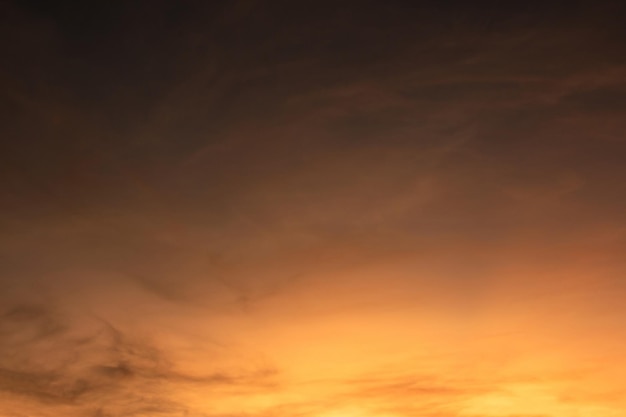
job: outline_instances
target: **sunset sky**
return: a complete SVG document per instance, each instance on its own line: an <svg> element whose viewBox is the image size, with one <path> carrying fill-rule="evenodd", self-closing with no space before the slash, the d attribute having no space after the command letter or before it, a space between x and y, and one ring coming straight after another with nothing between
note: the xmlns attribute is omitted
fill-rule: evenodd
<svg viewBox="0 0 626 417"><path fill-rule="evenodd" d="M626 6L623 1L348 0L8 1L0 1L0 417L624 417L626 413Z"/></svg>

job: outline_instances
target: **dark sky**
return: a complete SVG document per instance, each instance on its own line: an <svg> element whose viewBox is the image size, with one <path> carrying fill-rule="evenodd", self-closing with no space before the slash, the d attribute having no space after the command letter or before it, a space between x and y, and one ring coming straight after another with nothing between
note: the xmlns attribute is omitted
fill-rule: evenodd
<svg viewBox="0 0 626 417"><path fill-rule="evenodd" d="M14 1L0 2L0 414L7 417L238 416L367 417L527 417L620 416L625 408L624 350L626 228L626 5L619 1L84 1Z"/></svg>

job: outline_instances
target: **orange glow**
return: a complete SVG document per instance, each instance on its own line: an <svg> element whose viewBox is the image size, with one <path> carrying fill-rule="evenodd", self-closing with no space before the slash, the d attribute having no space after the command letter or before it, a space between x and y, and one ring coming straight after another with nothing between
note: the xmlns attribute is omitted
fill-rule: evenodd
<svg viewBox="0 0 626 417"><path fill-rule="evenodd" d="M82 1L0 0L0 233L0 417L626 417L626 25L626 1L584 1L342 0Z"/></svg>

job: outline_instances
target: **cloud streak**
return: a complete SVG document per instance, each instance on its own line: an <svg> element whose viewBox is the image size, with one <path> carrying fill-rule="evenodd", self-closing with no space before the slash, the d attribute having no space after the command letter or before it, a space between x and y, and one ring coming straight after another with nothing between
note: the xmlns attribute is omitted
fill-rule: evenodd
<svg viewBox="0 0 626 417"><path fill-rule="evenodd" d="M40 405L51 410L58 408L66 415L87 416L104 416L156 414L170 416L188 415L194 409L175 399L174 390L188 388L205 391L208 395L221 387L237 387L262 390L272 386L272 371L263 369L253 372L237 374L218 372L206 375L189 373L178 370L165 353L149 342L126 334L110 324L93 319L87 328L79 329L79 325L67 323L59 313L40 305L18 305L4 313L0 322L3 342L0 346L3 360L0 369L0 391L10 399L22 399L27 403Z"/></svg>

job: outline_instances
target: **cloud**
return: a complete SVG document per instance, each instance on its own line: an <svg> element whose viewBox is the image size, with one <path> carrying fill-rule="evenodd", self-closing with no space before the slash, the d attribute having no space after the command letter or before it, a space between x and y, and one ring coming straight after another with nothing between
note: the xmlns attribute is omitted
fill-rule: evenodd
<svg viewBox="0 0 626 417"><path fill-rule="evenodd" d="M177 400L175 392L186 389L202 390L208 393L222 387L234 387L263 390L271 384L272 372L264 369L245 373L233 373L217 372L207 375L193 374L177 370L166 353L150 342L126 334L109 323L91 319L88 327L68 320L57 311L41 305L18 305L3 312L0 322L0 359L0 394L11 399L22 398L24 403L45 406L52 410L56 407L66 407L63 415L90 416L152 415L181 416L194 412L192 407Z"/></svg>
<svg viewBox="0 0 626 417"><path fill-rule="evenodd" d="M0 80L2 108L8 122L0 126L0 303L0 411L11 416L119 417L128 415L243 416L244 408L275 415L316 415L361 402L374 413L449 417L471 397L496 393L503 381L424 372L334 379L320 396L302 400L287 394L311 382L291 380L293 387L275 387L281 373L314 366L306 358L284 366L260 366L259 362L279 363L314 332L302 323L332 311L317 333L332 336L334 323L355 308L363 316L352 327L377 339L389 326L369 329L363 317L378 318L383 310L401 311L390 322L424 323L431 314L447 332L451 319L469 333L484 320L506 320L518 313L532 322L531 335L587 326L602 340L620 337L601 333L609 315L619 328L624 252L624 95L623 26L618 13L592 5L495 5L468 8L457 2L362 2L189 2L182 5L147 2L82 9L87 16L3 1ZM407 331L391 328L389 339L404 340ZM406 347L387 341L391 358ZM277 336L295 329L302 332L288 342ZM309 343L334 347L334 337ZM255 405L241 406L239 394Z"/></svg>
<svg viewBox="0 0 626 417"><path fill-rule="evenodd" d="M470 380L464 379L458 375L423 375L386 376L382 375L348 382L347 386L352 392L344 401L364 405L373 414L413 416L441 416L454 415L463 411L464 405L468 398L479 396L497 389L496 387L482 380Z"/></svg>

